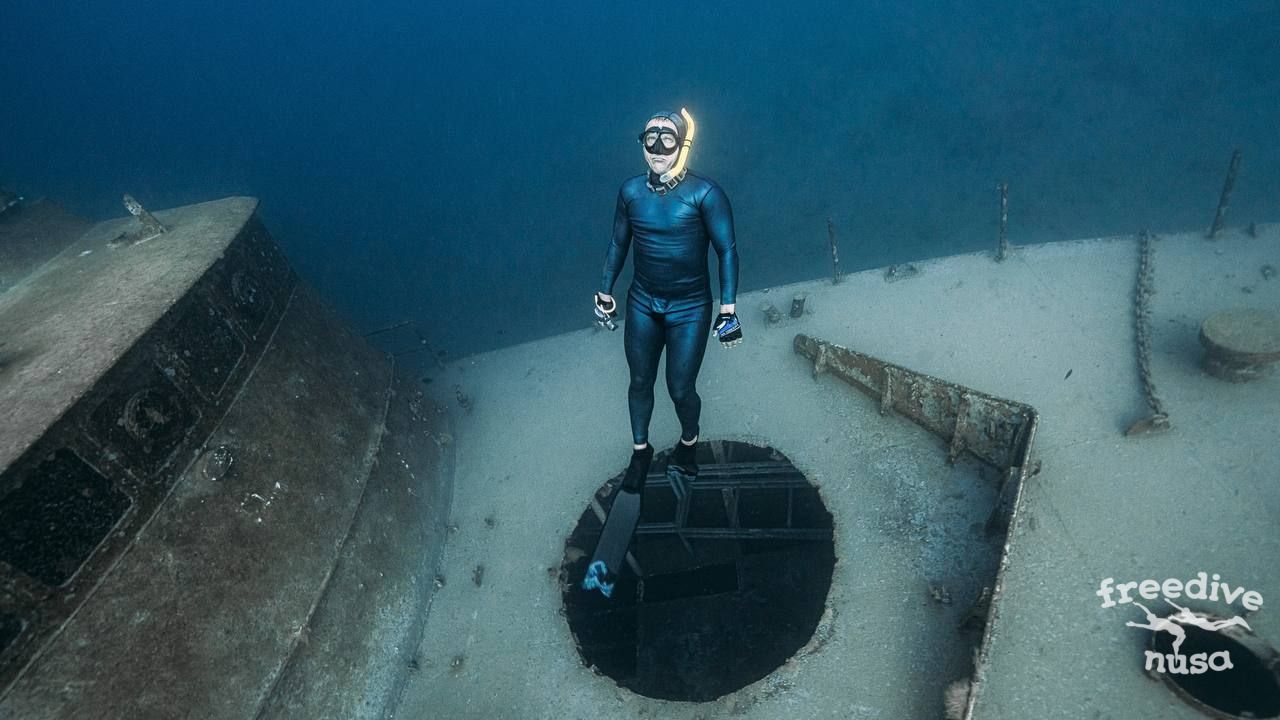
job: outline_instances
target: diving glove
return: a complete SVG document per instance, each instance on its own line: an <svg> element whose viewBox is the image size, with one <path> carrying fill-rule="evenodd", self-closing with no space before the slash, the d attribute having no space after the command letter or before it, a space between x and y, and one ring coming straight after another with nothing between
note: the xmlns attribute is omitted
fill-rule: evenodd
<svg viewBox="0 0 1280 720"><path fill-rule="evenodd" d="M717 317L712 330L724 347L732 347L740 343L742 339L741 326L736 313L720 313Z"/></svg>
<svg viewBox="0 0 1280 720"><path fill-rule="evenodd" d="M603 328L607 328L611 331L615 331L617 326L613 319L617 317L616 303L613 299L606 301L598 291L595 297L595 304L594 311L597 325Z"/></svg>

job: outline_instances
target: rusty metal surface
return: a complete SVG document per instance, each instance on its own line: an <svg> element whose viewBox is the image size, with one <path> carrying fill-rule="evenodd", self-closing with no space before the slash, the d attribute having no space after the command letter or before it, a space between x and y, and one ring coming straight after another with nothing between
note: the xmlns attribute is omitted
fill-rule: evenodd
<svg viewBox="0 0 1280 720"><path fill-rule="evenodd" d="M1025 479L1040 469L1032 466L1031 453L1039 417L1034 407L980 392L799 333L792 342L796 352L812 360L814 376L828 371L879 401L882 416L891 411L904 416L948 442L947 461L953 464L964 451L1001 471L1003 479L985 529L989 535L999 535L1003 546L993 587L985 588L964 622L983 625L982 639L973 662L978 671L985 667L992 644L992 616L1004 592L1006 572L1010 562L1008 532L1020 509ZM964 717L971 717L976 695L966 699Z"/></svg>
<svg viewBox="0 0 1280 720"><path fill-rule="evenodd" d="M345 331L340 322L303 288L293 299L269 348L216 431L218 445L230 445L236 458L230 475L216 481L189 470L176 479L171 495L84 600L72 620L57 630L0 701L0 715L37 718L77 718L89 708L114 717L168 718L175 708L198 708L201 717L253 717L296 647L308 642L309 619L320 602L364 492L365 480L379 446L391 372L388 361Z"/></svg>
<svg viewBox="0 0 1280 720"><path fill-rule="evenodd" d="M1280 315L1276 311L1254 308L1219 311L1211 315L1202 323L1199 338L1204 346L1227 360L1238 362L1274 362L1280 359Z"/></svg>
<svg viewBox="0 0 1280 720"><path fill-rule="evenodd" d="M104 222L93 227L34 275L0 296L0 337L5 337L5 366L0 372L0 469L11 465L58 418L64 415L128 351L163 318L173 328L180 327L178 312L193 311L190 305L179 307L192 283L215 264L237 236L236 230L246 225L258 202L248 198L233 198L157 213L173 230L162 240L112 250L105 244L134 219ZM254 294L250 283L221 277L221 305L247 306L256 304L233 299ZM243 320L250 322L258 316L245 315Z"/></svg>
<svg viewBox="0 0 1280 720"><path fill-rule="evenodd" d="M393 383L382 442L371 471L360 508L344 544L326 594L307 625L306 642L296 645L291 659L257 716L261 720L280 718L342 718L346 720L382 719L397 700L412 668L420 662L416 654L426 620L425 606L434 590L433 579L444 544L452 501L452 485L439 478L452 478L455 454L451 421L444 407L426 399L413 375L398 375Z"/></svg>
<svg viewBox="0 0 1280 720"><path fill-rule="evenodd" d="M997 397L904 368L855 351L798 333L794 340L795 351L814 361L814 374L830 372L853 385L881 403L881 414L891 410L908 418L948 441L948 459L953 463L961 452L967 452L1002 471L1013 470L1021 481L1028 469L1028 460L1037 421L1036 411L1030 406Z"/></svg>
<svg viewBox="0 0 1280 720"><path fill-rule="evenodd" d="M32 351L0 387L7 401L4 444L14 453L19 432L36 436L16 459L0 467L0 718L122 717L380 717L398 696L420 635L449 512L452 470L451 425L444 409L424 399L411 378L393 383L392 361L357 335L294 276L257 216L253 199L234 199L158 213L172 230L146 243L106 250L123 221L101 223L0 303L0 324ZM30 388L33 377L53 387Z"/></svg>
<svg viewBox="0 0 1280 720"><path fill-rule="evenodd" d="M0 648L0 690L7 686L85 600L147 522L228 408L267 344L293 285L292 274L253 213L254 202L233 202L207 209L230 224L201 223L188 213L189 225L206 229L192 241L209 249L201 265L188 256L182 267L165 267L155 284L178 297L117 291L114 305L90 308L109 279L128 272L132 255L111 256L93 272L77 264L79 243L0 301L0 327L26 355L0 382L0 395L8 402L0 419L4 451L25 450L18 458L0 457L0 612L19 627ZM110 321L112 311L132 314L119 323ZM162 267L161 257L152 256L139 261ZM262 291L246 295L242 287L262 287Z"/></svg>
<svg viewBox="0 0 1280 720"><path fill-rule="evenodd" d="M155 238L167 232L167 228L161 223L133 197L126 193L123 197L123 202L125 209L139 221L135 227L125 229L117 236L108 242L109 247L113 248L145 242Z"/></svg>

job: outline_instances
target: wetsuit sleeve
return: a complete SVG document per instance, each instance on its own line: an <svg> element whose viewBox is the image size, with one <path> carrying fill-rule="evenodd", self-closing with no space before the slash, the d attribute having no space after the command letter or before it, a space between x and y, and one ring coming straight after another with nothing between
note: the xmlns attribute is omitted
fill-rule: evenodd
<svg viewBox="0 0 1280 720"><path fill-rule="evenodd" d="M601 293L612 295L613 287L623 267L632 239L632 231L628 207L621 189L618 195L613 226L613 232L608 251L606 256L600 288Z"/></svg>
<svg viewBox="0 0 1280 720"><path fill-rule="evenodd" d="M739 256L737 251L731 207L727 196L718 185L713 185L704 198L702 205L702 218L711 243L719 257L719 273L721 304L735 304L738 279Z"/></svg>

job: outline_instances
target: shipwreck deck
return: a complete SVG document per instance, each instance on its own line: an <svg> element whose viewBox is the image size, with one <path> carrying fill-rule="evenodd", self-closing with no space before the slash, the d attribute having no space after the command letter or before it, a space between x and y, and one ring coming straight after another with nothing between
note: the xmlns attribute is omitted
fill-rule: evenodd
<svg viewBox="0 0 1280 720"><path fill-rule="evenodd" d="M945 465L947 443L898 416L881 417L877 403L829 375L811 379L811 362L792 351L793 337L802 332L949 381L1036 407L1041 418L1033 455L1041 470L1026 481L1007 541L1001 585L992 606L986 651L979 660L973 718L1079 717L1192 718L1201 716L1141 671L1146 633L1123 625L1142 616L1102 607L1094 592L1102 579L1186 578L1204 569L1270 597L1280 597L1280 534L1275 532L1280 493L1278 376L1233 386L1200 372L1199 322L1217 310L1233 307L1280 308L1280 281L1263 270L1280 264L1280 227L1262 226L1255 237L1230 229L1213 242L1196 233L1164 236L1155 241L1152 372L1173 426L1167 433L1125 438L1124 430L1146 414L1135 353L1134 290L1139 255L1136 236L1018 247L1003 264L982 253L915 263L920 273L875 271L744 294L739 300L746 342L729 351L710 346L701 377L703 439L730 439L777 447L817 486L834 517L837 564L823 622L810 645L763 680L708 704L668 702L635 695L582 665L561 609L559 567L572 526L599 484L621 471L630 450L625 398L628 375L619 333L586 330L461 360L431 383L444 402L463 392L473 409L459 409L454 524L419 663L398 715L464 718L663 717L941 718L944 685L975 675L971 655L979 639L955 629L983 580L972 524L985 518L995 493L974 462ZM679 428L660 381L651 438L660 451L674 443ZM795 292L807 293L807 314L767 328L758 309L767 300L785 312ZM1280 643L1280 626L1266 610L1249 618L1256 633L1274 646ZM935 603L930 586L949 586L955 604ZM487 566L482 587L467 580L479 564Z"/></svg>

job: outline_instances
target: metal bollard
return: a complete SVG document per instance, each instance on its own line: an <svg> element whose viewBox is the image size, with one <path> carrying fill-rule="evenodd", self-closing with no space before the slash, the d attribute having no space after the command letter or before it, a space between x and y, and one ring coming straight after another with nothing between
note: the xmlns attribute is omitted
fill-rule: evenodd
<svg viewBox="0 0 1280 720"><path fill-rule="evenodd" d="M790 313L790 317L795 318L800 318L804 313L805 301L807 296L803 293L797 293L793 298Z"/></svg>
<svg viewBox="0 0 1280 720"><path fill-rule="evenodd" d="M765 315L766 327L776 325L782 322L782 314L777 308L770 303L767 302L762 304L761 309Z"/></svg>

